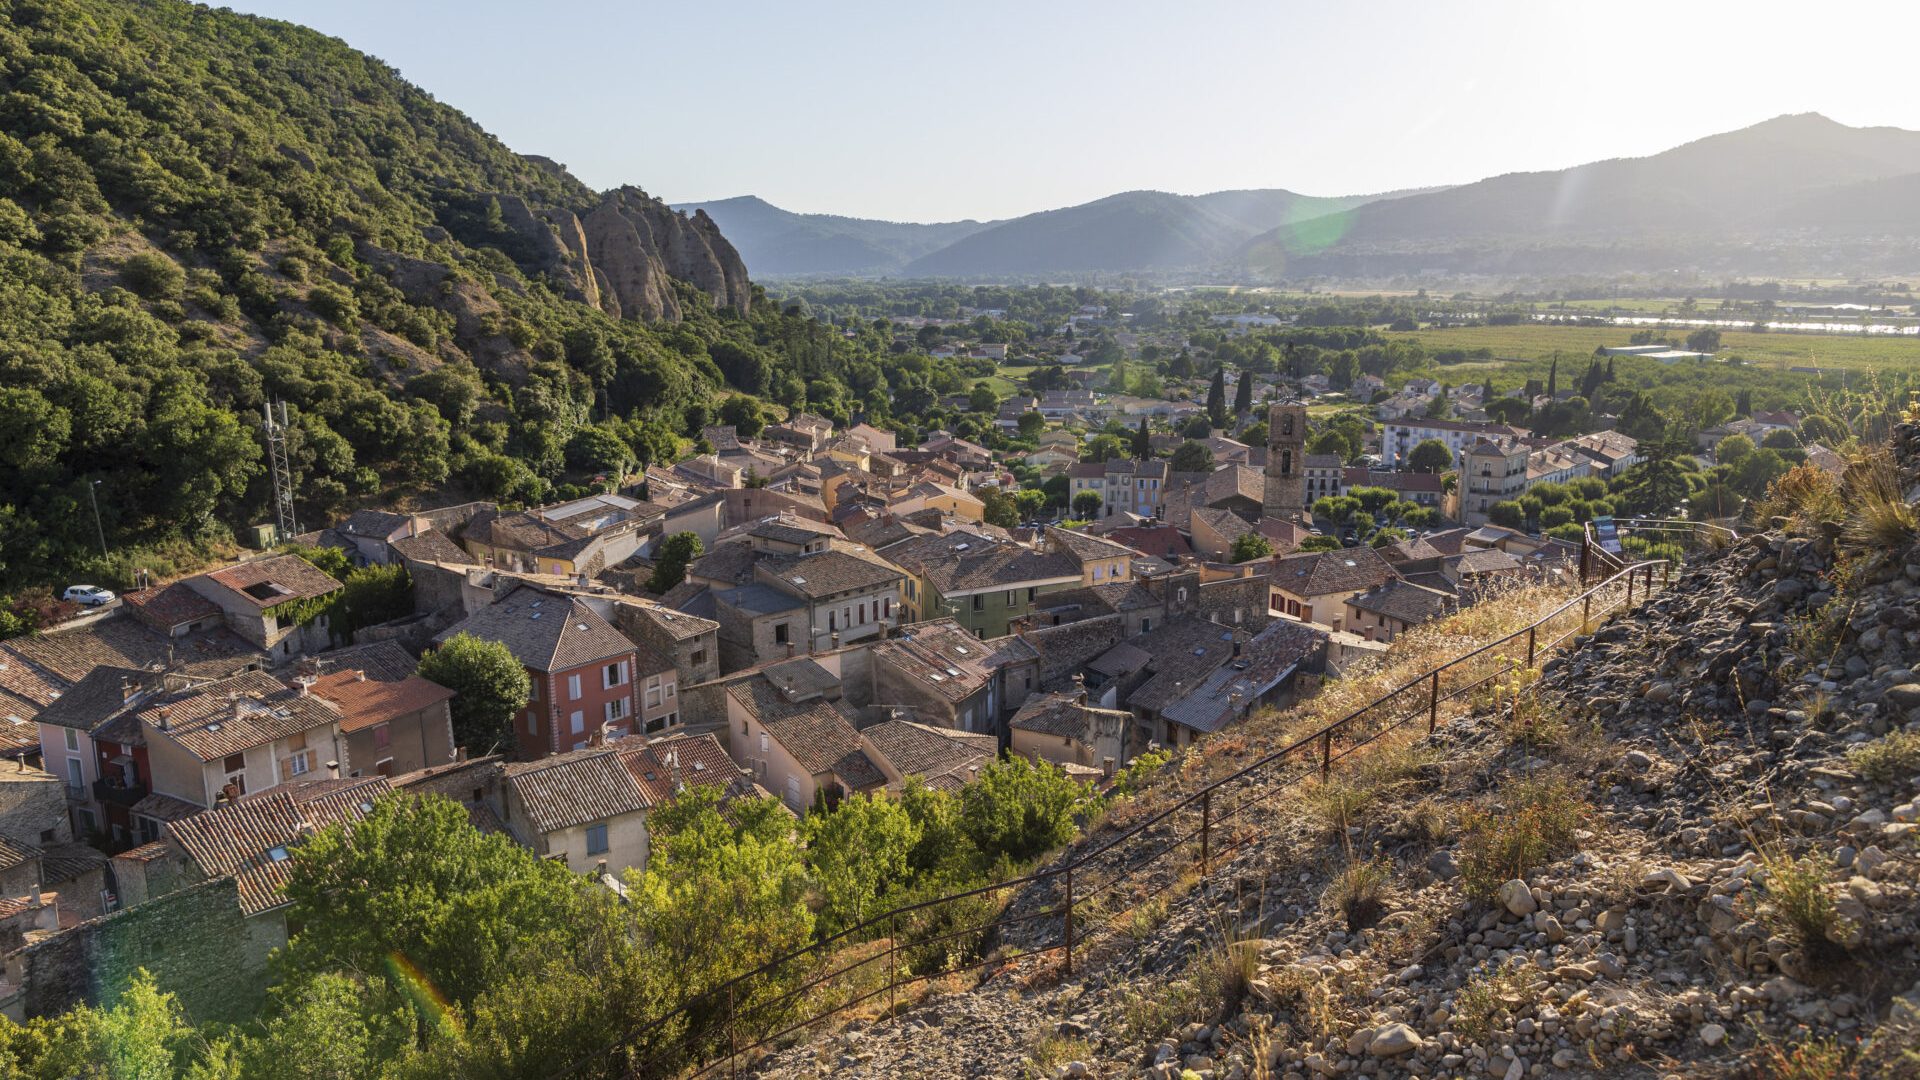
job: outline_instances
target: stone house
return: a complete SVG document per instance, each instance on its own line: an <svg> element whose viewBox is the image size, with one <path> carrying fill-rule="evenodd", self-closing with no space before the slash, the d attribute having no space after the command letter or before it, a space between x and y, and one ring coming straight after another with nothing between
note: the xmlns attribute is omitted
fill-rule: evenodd
<svg viewBox="0 0 1920 1080"><path fill-rule="evenodd" d="M601 746L505 766L503 820L514 837L542 858L555 858L580 874L602 869L616 873L629 867L645 867L649 849L646 815L652 805L641 785L615 752Z"/></svg>
<svg viewBox="0 0 1920 1080"><path fill-rule="evenodd" d="M1345 629L1345 602L1349 597L1376 588L1397 575L1393 567L1373 549L1364 546L1323 552L1300 553L1275 559L1269 573L1272 590L1271 608L1296 619L1328 626L1335 630Z"/></svg>
<svg viewBox="0 0 1920 1080"><path fill-rule="evenodd" d="M882 790L888 778L863 747L851 713L840 699L839 679L806 657L770 666L725 688L725 707L729 754L756 782L769 789L796 813L804 813L818 802L833 803L848 794Z"/></svg>
<svg viewBox="0 0 1920 1080"><path fill-rule="evenodd" d="M332 642L327 614L314 612L314 603L344 587L341 583L296 555L275 555L242 563L185 579L188 586L219 609L227 626L247 642L265 651L273 662L284 661L301 654L326 648Z"/></svg>
<svg viewBox="0 0 1920 1080"><path fill-rule="evenodd" d="M335 705L303 688L291 688L262 672L247 672L229 679L157 694L140 702L131 714L145 740L153 793L208 808L290 782L335 777L352 768L342 727L343 714Z"/></svg>
<svg viewBox="0 0 1920 1080"><path fill-rule="evenodd" d="M889 720L860 730L862 748L887 777L886 791L894 795L901 793L909 777L917 777L933 789L953 791L979 778L979 773L995 760L999 751L999 739L994 735L972 734L906 720Z"/></svg>
<svg viewBox="0 0 1920 1080"><path fill-rule="evenodd" d="M412 672L397 680L384 679L364 668L341 668L313 679L310 692L333 704L341 714L341 728L346 741L346 761L353 763L346 774L392 776L454 761L456 749L449 704L455 692Z"/></svg>
<svg viewBox="0 0 1920 1080"><path fill-rule="evenodd" d="M1070 691L1039 694L1028 699L1009 721L1012 752L1034 761L1050 761L1081 777L1110 777L1127 758L1130 732L1134 726L1132 713L1089 705L1084 686Z"/></svg>
<svg viewBox="0 0 1920 1080"><path fill-rule="evenodd" d="M1412 628L1445 614L1453 608L1456 599L1445 592L1396 578L1368 591L1350 597L1345 601L1346 615L1345 629L1370 641L1389 642Z"/></svg>
<svg viewBox="0 0 1920 1080"><path fill-rule="evenodd" d="M630 639L655 651L671 663L681 684L688 685L709 681L719 676L721 669L717 622L652 601L630 597L619 597L607 607L612 623ZM594 597L585 601L598 610Z"/></svg>
<svg viewBox="0 0 1920 1080"><path fill-rule="evenodd" d="M487 510L475 515L466 527L462 543L482 565L520 572L592 577L633 557L660 531L667 511L664 507L625 496L596 494L564 503L507 514Z"/></svg>
<svg viewBox="0 0 1920 1080"><path fill-rule="evenodd" d="M987 645L948 618L906 627L896 636L871 647L875 703L922 723L966 733L1000 735L1001 694L995 671L985 664L991 653Z"/></svg>

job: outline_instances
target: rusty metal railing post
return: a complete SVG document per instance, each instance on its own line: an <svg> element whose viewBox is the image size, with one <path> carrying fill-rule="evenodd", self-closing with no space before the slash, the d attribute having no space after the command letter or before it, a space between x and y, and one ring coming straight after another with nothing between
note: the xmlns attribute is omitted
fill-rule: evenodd
<svg viewBox="0 0 1920 1080"><path fill-rule="evenodd" d="M1591 605L1592 595L1590 591L1582 595L1582 614L1581 633L1586 633L1591 620Z"/></svg>
<svg viewBox="0 0 1920 1080"><path fill-rule="evenodd" d="M1330 777L1331 761L1331 746L1332 730L1331 726L1322 733L1321 742L1322 759L1321 764L1321 776L1323 781Z"/></svg>
<svg viewBox="0 0 1920 1080"><path fill-rule="evenodd" d="M1626 584L1627 586L1625 603L1623 610L1631 610L1633 603L1634 587L1636 575L1628 572Z"/></svg>
<svg viewBox="0 0 1920 1080"><path fill-rule="evenodd" d="M1528 627L1528 642L1527 665L1529 669L1535 665L1537 624Z"/></svg>
<svg viewBox="0 0 1920 1080"><path fill-rule="evenodd" d="M1436 669L1432 675L1430 683L1429 720L1429 735L1434 734L1437 730L1437 709L1439 698L1440 671Z"/></svg>
<svg viewBox="0 0 1920 1080"><path fill-rule="evenodd" d="M898 984L897 977L898 915L896 911L890 919L889 946L889 977L888 981L889 1009L889 1018L897 1015L896 989Z"/></svg>
<svg viewBox="0 0 1920 1080"><path fill-rule="evenodd" d="M1201 857L1200 855L1201 871L1203 877L1209 873L1210 859L1210 808L1212 787L1202 791L1201 800L1202 819L1200 831Z"/></svg>
<svg viewBox="0 0 1920 1080"><path fill-rule="evenodd" d="M1074 900L1073 895L1073 862L1069 862L1064 871L1065 888L1064 929L1065 955L1065 974L1070 977L1072 973L1074 936L1073 917Z"/></svg>
<svg viewBox="0 0 1920 1080"><path fill-rule="evenodd" d="M736 1076L738 1048L737 1042L736 1005L736 993L734 984L728 983L728 1019L727 1023L729 1043L728 1074L730 1078Z"/></svg>

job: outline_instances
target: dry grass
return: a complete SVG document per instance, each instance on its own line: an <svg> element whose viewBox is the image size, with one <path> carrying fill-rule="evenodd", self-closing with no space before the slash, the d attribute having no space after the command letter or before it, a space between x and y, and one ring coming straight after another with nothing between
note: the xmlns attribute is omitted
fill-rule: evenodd
<svg viewBox="0 0 1920 1080"><path fill-rule="evenodd" d="M1845 521L1844 536L1852 544L1868 552L1884 552L1902 549L1912 541L1920 524L1920 511L1905 501L1899 470L1887 453L1881 452L1857 462L1848 468L1841 485L1849 508Z"/></svg>
<svg viewBox="0 0 1920 1080"><path fill-rule="evenodd" d="M1362 860L1350 858L1346 866L1334 874L1322 894L1322 907L1340 910L1350 933L1372 925L1383 910L1387 888L1391 878L1391 862L1384 857Z"/></svg>
<svg viewBox="0 0 1920 1080"><path fill-rule="evenodd" d="M1857 1080L1870 1074L1863 1073L1856 1050L1833 1038L1796 1040L1789 1043L1779 1042L1763 1033L1746 1062L1750 1075L1775 1080Z"/></svg>
<svg viewBox="0 0 1920 1080"><path fill-rule="evenodd" d="M1847 515L1847 507L1836 479L1829 473L1813 465L1804 463L1794 467L1771 483L1765 496L1754 503L1750 510L1752 519L1764 525L1778 518L1784 519L1790 531L1803 533L1814 531L1825 523L1841 522Z"/></svg>
<svg viewBox="0 0 1920 1080"><path fill-rule="evenodd" d="M1519 1005L1529 1000L1532 978L1525 961L1514 961L1505 965L1475 971L1456 996L1450 1022L1452 1031L1470 1043L1488 1039Z"/></svg>
<svg viewBox="0 0 1920 1080"><path fill-rule="evenodd" d="M1144 941L1165 924L1170 915L1170 903L1164 895L1156 895L1142 902L1122 917L1121 927L1124 933L1136 941Z"/></svg>
<svg viewBox="0 0 1920 1080"><path fill-rule="evenodd" d="M1484 899L1491 898L1501 885L1575 848L1575 832L1591 808L1575 794L1575 785L1556 776L1513 780L1501 790L1498 808L1472 807L1463 812L1460 869L1463 885L1470 895Z"/></svg>
<svg viewBox="0 0 1920 1080"><path fill-rule="evenodd" d="M1763 855L1765 874L1763 883L1765 899L1759 903L1757 913L1762 923L1796 942L1811 960L1830 960L1836 957L1838 948L1831 938L1851 924L1839 913L1827 887L1827 873L1812 857L1793 859L1777 852Z"/></svg>
<svg viewBox="0 0 1920 1080"><path fill-rule="evenodd" d="M1088 1060L1091 1056L1091 1047L1085 1040L1054 1033L1047 1033L1034 1040L1029 1048L1026 1063L1030 1075L1041 1080L1050 1080L1062 1065L1075 1060Z"/></svg>

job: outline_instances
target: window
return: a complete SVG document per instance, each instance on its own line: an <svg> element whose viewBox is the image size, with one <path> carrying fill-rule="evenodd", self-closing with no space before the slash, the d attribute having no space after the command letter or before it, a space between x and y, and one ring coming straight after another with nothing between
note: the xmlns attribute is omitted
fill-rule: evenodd
<svg viewBox="0 0 1920 1080"><path fill-rule="evenodd" d="M982 595L977 594L971 597L971 610L978 612L984 610L984 599Z"/></svg>
<svg viewBox="0 0 1920 1080"><path fill-rule="evenodd" d="M767 733L763 731L759 737L759 748L762 753L769 752L769 737Z"/></svg>
<svg viewBox="0 0 1920 1080"><path fill-rule="evenodd" d="M568 684L569 700L578 700L581 696L581 677L577 674L568 675Z"/></svg>
<svg viewBox="0 0 1920 1080"><path fill-rule="evenodd" d="M828 630L832 632L838 629L837 622L837 613L833 611L829 610L829 621Z"/></svg>
<svg viewBox="0 0 1920 1080"><path fill-rule="evenodd" d="M387 749L391 744L391 730L389 724L382 723L373 727L373 741L376 749Z"/></svg>
<svg viewBox="0 0 1920 1080"><path fill-rule="evenodd" d="M891 603L890 598L883 598L881 602L882 606L882 619L891 618Z"/></svg>
<svg viewBox="0 0 1920 1080"><path fill-rule="evenodd" d="M76 758L68 758L68 770L69 786L75 789L84 788L84 776L82 762Z"/></svg>
<svg viewBox="0 0 1920 1080"><path fill-rule="evenodd" d="M245 767L244 754L234 754L226 757L223 762L223 770L228 773L234 773L243 771Z"/></svg>
<svg viewBox="0 0 1920 1080"><path fill-rule="evenodd" d="M577 735L583 733L584 729L584 712L576 710L571 713L569 718L570 726L570 733Z"/></svg>
<svg viewBox="0 0 1920 1080"><path fill-rule="evenodd" d="M706 661L706 651L703 649L696 649L691 653L689 658L691 666L698 667L704 665ZM779 629L784 632L784 623ZM783 638L776 640L784 642Z"/></svg>
<svg viewBox="0 0 1920 1080"><path fill-rule="evenodd" d="M537 734L537 722L536 715L533 711L529 710L526 715L526 724L528 735Z"/></svg>
<svg viewBox="0 0 1920 1080"><path fill-rule="evenodd" d="M1028 587L1026 600L1030 604L1037 600L1037 587Z"/></svg>
<svg viewBox="0 0 1920 1080"><path fill-rule="evenodd" d="M606 665L603 671L603 689L609 689L627 683L626 661L622 661Z"/></svg>
<svg viewBox="0 0 1920 1080"><path fill-rule="evenodd" d="M622 697L605 702L605 720L609 723L624 720L628 715L628 698Z"/></svg>
<svg viewBox="0 0 1920 1080"><path fill-rule="evenodd" d="M1141 633L1144 634L1148 632L1151 628L1151 621L1149 617L1143 617L1141 620Z"/></svg>
<svg viewBox="0 0 1920 1080"><path fill-rule="evenodd" d="M670 701L676 697L676 688L677 684L674 679L668 678L664 684L664 699Z"/></svg>
<svg viewBox="0 0 1920 1080"><path fill-rule="evenodd" d="M780 623L773 626L774 640L775 644L787 644L790 640L790 631L788 623ZM696 653L694 663L698 664L704 660L704 651Z"/></svg>
<svg viewBox="0 0 1920 1080"><path fill-rule="evenodd" d="M530 686L529 701L539 701L541 696L542 678L534 678L530 680Z"/></svg>
<svg viewBox="0 0 1920 1080"><path fill-rule="evenodd" d="M864 624L867 620L867 606L865 602L861 602L858 606L859 612L859 622Z"/></svg>
<svg viewBox="0 0 1920 1080"><path fill-rule="evenodd" d="M648 677L645 687L645 703L648 708L658 706L663 700L660 676Z"/></svg>
<svg viewBox="0 0 1920 1080"><path fill-rule="evenodd" d="M606 853L610 850L608 840L608 826L603 823L589 826L587 830L587 853L592 856Z"/></svg>
<svg viewBox="0 0 1920 1080"><path fill-rule="evenodd" d="M303 749L290 756L287 760L286 775L295 777L304 775L311 771L312 761L312 751Z"/></svg>
<svg viewBox="0 0 1920 1080"><path fill-rule="evenodd" d="M77 730L67 727L64 731L65 742L67 750L77 751L79 747Z"/></svg>

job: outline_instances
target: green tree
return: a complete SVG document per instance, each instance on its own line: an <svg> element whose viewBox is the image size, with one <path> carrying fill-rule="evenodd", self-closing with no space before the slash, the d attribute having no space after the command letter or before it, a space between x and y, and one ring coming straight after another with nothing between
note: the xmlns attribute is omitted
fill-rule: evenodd
<svg viewBox="0 0 1920 1080"><path fill-rule="evenodd" d="M422 677L454 691L450 707L456 743L469 749L487 751L513 743L512 718L526 705L532 688L527 672L504 643L485 640L462 631L422 658L418 671Z"/></svg>
<svg viewBox="0 0 1920 1080"><path fill-rule="evenodd" d="M1109 433L1103 433L1087 440L1082 451L1082 461L1100 463L1118 459L1125 459L1128 446L1119 436Z"/></svg>
<svg viewBox="0 0 1920 1080"><path fill-rule="evenodd" d="M1737 466L1741 460L1754 452L1756 448L1751 438L1743 434L1734 434L1723 437L1715 444L1714 457L1717 463Z"/></svg>
<svg viewBox="0 0 1920 1080"><path fill-rule="evenodd" d="M402 563L370 565L352 570L344 579L342 589L335 595L331 620L333 632L349 641L358 629L410 616L414 611L411 577Z"/></svg>
<svg viewBox="0 0 1920 1080"><path fill-rule="evenodd" d="M1072 499L1072 508L1076 516L1082 519L1091 519L1096 516L1103 503L1100 493L1088 490L1075 494Z"/></svg>
<svg viewBox="0 0 1920 1080"><path fill-rule="evenodd" d="M1768 432L1762 439L1760 446L1765 449L1782 450L1787 450L1799 448L1801 443L1792 430L1776 429Z"/></svg>
<svg viewBox="0 0 1920 1080"><path fill-rule="evenodd" d="M0 1065L10 1066L7 1075L19 1075L37 1080L175 1080L197 1056L202 1043L174 995L160 990L151 974L141 968L112 1007L82 1006L53 1018L35 1021L31 1028L21 1029L0 1017Z"/></svg>
<svg viewBox="0 0 1920 1080"><path fill-rule="evenodd" d="M886 795L855 795L845 799L831 811L811 813L801 824L807 847L807 860L824 899L819 914L825 932L831 934L858 924L879 909L880 901L909 880L909 856L919 842L919 830L905 807Z"/></svg>
<svg viewBox="0 0 1920 1080"><path fill-rule="evenodd" d="M723 401L718 411L719 422L733 426L739 436L746 438L757 437L765 428L765 417L761 403L750 395L734 394Z"/></svg>
<svg viewBox="0 0 1920 1080"><path fill-rule="evenodd" d="M1713 353L1719 351L1721 344L1721 333L1718 329L1710 328L1703 328L1692 331L1687 337L1686 342L1687 348L1692 351L1708 353Z"/></svg>
<svg viewBox="0 0 1920 1080"><path fill-rule="evenodd" d="M1426 439L1415 446L1409 455L1408 468L1412 472L1429 474L1443 472L1453 467L1454 455L1444 442L1438 439Z"/></svg>
<svg viewBox="0 0 1920 1080"><path fill-rule="evenodd" d="M1137 430L1132 438L1131 447L1132 456L1139 461L1148 461L1152 456L1151 442L1147 418L1143 416L1140 420Z"/></svg>
<svg viewBox="0 0 1920 1080"><path fill-rule="evenodd" d="M1500 500L1491 505L1488 510L1488 518L1491 523L1513 529L1524 529L1526 522L1526 515L1520 503L1512 500Z"/></svg>
<svg viewBox="0 0 1920 1080"><path fill-rule="evenodd" d="M236 1080L371 1080L388 1075L387 1066L403 1058L414 1042L415 1018L396 990L382 981L371 984L344 974L324 973L274 988L272 1012L257 1035L243 1035L224 1047L215 1047L209 1058L230 1061Z"/></svg>
<svg viewBox="0 0 1920 1080"><path fill-rule="evenodd" d="M1244 417L1252 411L1253 401L1252 373L1243 367L1236 386L1234 405L1234 411L1235 415Z"/></svg>
<svg viewBox="0 0 1920 1080"><path fill-rule="evenodd" d="M1206 411L1213 428L1224 428L1226 424L1226 406L1224 364L1220 364L1215 367L1207 398Z"/></svg>
<svg viewBox="0 0 1920 1080"><path fill-rule="evenodd" d="M1234 563L1243 563L1271 556L1275 552L1271 541L1263 535L1252 531L1241 535L1234 540L1230 553L1230 561Z"/></svg>
<svg viewBox="0 0 1920 1080"><path fill-rule="evenodd" d="M647 590L659 595L668 592L683 581L688 565L702 554L703 546L699 536L688 530L669 535L661 542L654 555L654 569L647 582Z"/></svg>
<svg viewBox="0 0 1920 1080"><path fill-rule="evenodd" d="M1181 472L1211 472L1214 464L1213 455L1205 443L1190 439L1182 443L1173 453L1169 466L1172 471Z"/></svg>
<svg viewBox="0 0 1920 1080"><path fill-rule="evenodd" d="M1352 460L1357 454L1345 430L1334 428L1327 428L1313 435L1307 443L1306 449L1313 454L1338 456L1343 462Z"/></svg>
<svg viewBox="0 0 1920 1080"><path fill-rule="evenodd" d="M982 381L975 383L969 395L969 409L974 412L981 413L991 413L996 411L998 406L998 399L989 383Z"/></svg>
<svg viewBox="0 0 1920 1080"><path fill-rule="evenodd" d="M1046 429L1046 421L1043 415L1036 411L1029 411L1021 414L1017 420L1017 430L1023 438L1035 438Z"/></svg>
<svg viewBox="0 0 1920 1080"><path fill-rule="evenodd" d="M1020 523L1019 506L1014 496L997 489L987 488L978 492L984 506L983 517L985 523L1011 529Z"/></svg>
<svg viewBox="0 0 1920 1080"><path fill-rule="evenodd" d="M1009 756L986 767L977 780L961 789L961 828L986 859L993 860L1003 856L1019 864L1066 844L1075 834L1074 814L1097 804L1097 797L1050 762L1033 763L1023 758Z"/></svg>
<svg viewBox="0 0 1920 1080"><path fill-rule="evenodd" d="M1314 552L1340 550L1343 546L1337 537L1323 535L1309 535L1300 544L1297 551L1302 552Z"/></svg>

